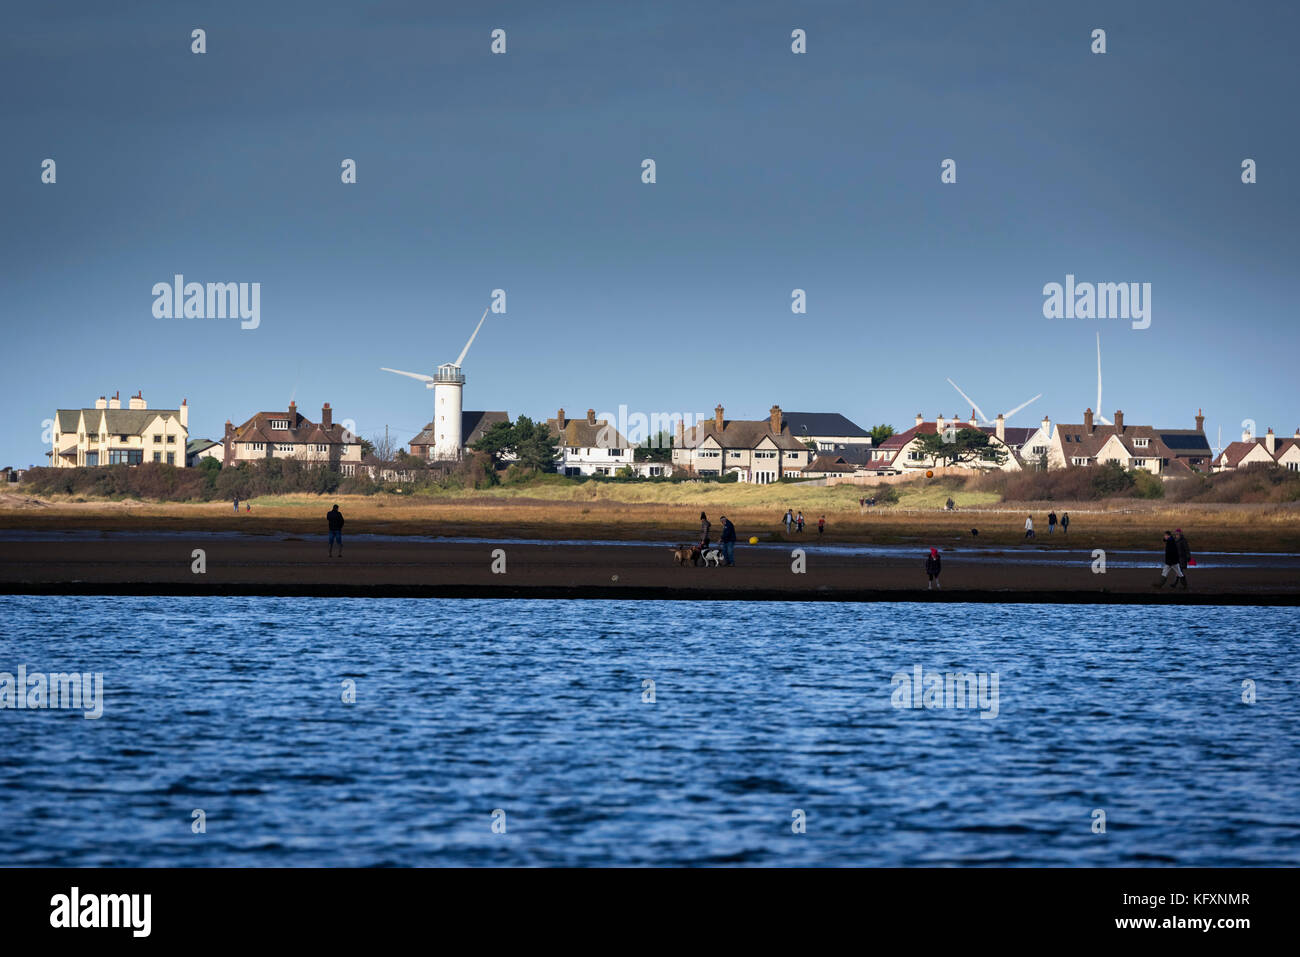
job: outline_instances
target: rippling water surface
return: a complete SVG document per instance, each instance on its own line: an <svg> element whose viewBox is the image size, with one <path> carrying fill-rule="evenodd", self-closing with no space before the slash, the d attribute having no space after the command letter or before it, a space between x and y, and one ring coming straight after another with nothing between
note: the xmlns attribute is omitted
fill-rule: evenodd
<svg viewBox="0 0 1300 957"><path fill-rule="evenodd" d="M918 865L1300 865L1300 686L1296 674L1298 612L1279 608L681 602L2 597L0 672L103 672L105 713L96 721L72 711L0 709L0 863L28 865ZM981 719L979 709L895 709L892 675L923 670L998 673L998 716ZM206 814L206 833L191 832L195 809ZM1106 832L1093 833L1094 810L1105 810ZM347 679L356 683L356 703L341 701ZM1256 703L1242 703L1246 679L1255 683ZM792 831L796 809L806 817L806 834ZM493 833L495 810L504 811L505 833Z"/></svg>

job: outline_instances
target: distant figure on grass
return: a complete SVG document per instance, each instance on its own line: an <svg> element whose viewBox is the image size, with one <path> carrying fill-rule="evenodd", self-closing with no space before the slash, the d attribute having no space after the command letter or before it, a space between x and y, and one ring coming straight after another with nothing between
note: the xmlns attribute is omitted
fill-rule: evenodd
<svg viewBox="0 0 1300 957"><path fill-rule="evenodd" d="M1192 563L1189 544L1181 529L1176 529L1174 535L1178 548L1180 569L1182 573L1182 583L1185 590L1188 587L1187 582L1187 572L1188 568Z"/></svg>
<svg viewBox="0 0 1300 957"><path fill-rule="evenodd" d="M736 539L736 531L732 522L725 515L721 516L722 528L720 543L724 558L727 566L734 566L734 551Z"/></svg>
<svg viewBox="0 0 1300 957"><path fill-rule="evenodd" d="M701 549L707 547L710 541L709 535L711 528L711 524L706 515L702 510L700 515Z"/></svg>
<svg viewBox="0 0 1300 957"><path fill-rule="evenodd" d="M1186 588L1186 580L1180 563L1180 547L1178 542L1169 531L1164 531L1164 564L1161 579L1154 583L1153 587L1160 588L1165 584L1171 571L1175 572L1175 579L1169 584L1176 588L1181 580L1184 588Z"/></svg>
<svg viewBox="0 0 1300 957"><path fill-rule="evenodd" d="M939 578L941 570L941 558L936 548L932 547L925 561L925 568L929 581L927 590L940 588Z"/></svg>
<svg viewBox="0 0 1300 957"><path fill-rule="evenodd" d="M339 549L339 557L342 557L342 530L344 523L344 518L336 503L327 514L327 520L329 531L329 555L333 558L333 546L337 542Z"/></svg>
<svg viewBox="0 0 1300 957"><path fill-rule="evenodd" d="M238 496L234 496L234 509L235 513L239 513L239 507L240 501Z"/></svg>
<svg viewBox="0 0 1300 957"><path fill-rule="evenodd" d="M796 517L796 528L798 533L802 533L804 527L805 521L801 511L800 510Z"/></svg>
<svg viewBox="0 0 1300 957"><path fill-rule="evenodd" d="M784 516L783 520L786 535L790 535L791 527L794 521L792 510L788 509Z"/></svg>
<svg viewBox="0 0 1300 957"><path fill-rule="evenodd" d="M1057 522L1057 517L1054 511L1050 511L1048 517L1048 522L1049 536L1053 535Z"/></svg>
<svg viewBox="0 0 1300 957"><path fill-rule="evenodd" d="M1025 524L1025 537L1026 539L1035 537L1034 528L1032 518L1032 516L1027 516Z"/></svg>
<svg viewBox="0 0 1300 957"><path fill-rule="evenodd" d="M1062 528L1063 534L1068 535L1069 519L1068 512L1062 514L1060 522Z"/></svg>
<svg viewBox="0 0 1300 957"><path fill-rule="evenodd" d="M945 509L950 511L955 509L955 502L950 496L945 503Z"/></svg>
<svg viewBox="0 0 1300 957"><path fill-rule="evenodd" d="M825 524L826 524L824 515L819 518L818 523L818 531L819 535L824 534Z"/></svg>

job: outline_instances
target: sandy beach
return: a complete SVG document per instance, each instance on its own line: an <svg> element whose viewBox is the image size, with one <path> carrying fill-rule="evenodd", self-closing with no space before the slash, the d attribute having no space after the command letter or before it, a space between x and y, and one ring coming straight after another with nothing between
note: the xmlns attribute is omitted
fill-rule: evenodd
<svg viewBox="0 0 1300 957"><path fill-rule="evenodd" d="M694 503L671 506L602 502L546 502L492 499L423 503L385 495L344 500L346 557L327 558L323 499L253 500L253 510L236 515L229 505L122 502L53 502L9 496L0 505L0 589L9 593L218 594L345 596L582 597L645 599L723 599L1143 602L1300 604L1300 535L1290 515L1272 510L1203 505L1175 512L1162 506L1074 509L1071 535L1046 535L1043 509L990 507L961 510L841 510L828 516L828 533L785 534L769 510L712 504L713 520L723 511L731 513L741 535L735 568L677 567L670 547L695 538L699 509ZM1197 558L1188 589L1156 588L1162 531L1182 520ZM922 559L932 544L943 553L942 590L927 591ZM1023 536L1024 511L1035 513L1041 532L1032 542ZM1095 548L1106 552L1106 573L1093 572ZM194 572L194 549L202 549L205 572ZM804 550L804 572L795 572L795 549Z"/></svg>

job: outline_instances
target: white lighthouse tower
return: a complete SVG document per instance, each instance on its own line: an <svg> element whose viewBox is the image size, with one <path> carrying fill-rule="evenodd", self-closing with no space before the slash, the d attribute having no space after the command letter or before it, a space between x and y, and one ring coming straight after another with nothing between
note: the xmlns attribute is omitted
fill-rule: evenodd
<svg viewBox="0 0 1300 957"><path fill-rule="evenodd" d="M438 460L458 460L463 453L462 438L463 389L466 379L461 366L488 313L487 308L456 361L439 365L434 376L415 373L383 367L381 371L387 371L423 381L428 389L434 389L434 458Z"/></svg>

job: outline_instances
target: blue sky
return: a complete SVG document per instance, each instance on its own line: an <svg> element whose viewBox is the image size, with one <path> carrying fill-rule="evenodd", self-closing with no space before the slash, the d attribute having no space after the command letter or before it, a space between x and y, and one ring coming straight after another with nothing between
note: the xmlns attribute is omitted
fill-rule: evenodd
<svg viewBox="0 0 1300 957"><path fill-rule="evenodd" d="M1106 416L1122 407L1129 422L1187 428L1203 406L1210 437L1236 438L1245 417L1289 435L1300 423L1295 370L1300 145L1295 122L1297 6L1287 3L678 3L534 3L166 4L55 3L7 9L0 34L0 188L5 376L11 412L0 420L0 464L45 464L41 420L119 389L167 408L189 398L192 435L218 437L224 422L296 402L313 417L324 400L370 436L389 426L403 442L429 419L433 394L379 366L425 371L457 355L495 287L507 290L507 315L490 317L466 361L466 407L545 417L557 410L707 411L722 402L729 417L764 417L769 406L844 413L864 426L970 410L945 380L950 375L991 415L1044 392L1013 424L1077 420L1096 395L1095 333L1102 332ZM1152 283L1152 326L1141 331L1118 319L1045 320L1042 287L1071 273L1080 281ZM261 324L153 317L151 287L178 273L195 282L261 282ZM808 315L790 313L791 289L807 290ZM790 53L790 31L807 30L808 53ZM342 159L358 161L358 183L340 183ZM1258 162L1258 184L1240 183L1244 157ZM507 54L488 52L495 27L507 30ZM207 54L189 52L194 27L207 30ZM1090 53L1090 32L1106 29L1108 53ZM39 182L44 158L57 160L57 184ZM957 183L940 183L942 159L957 160ZM640 182L644 157L656 159L657 184Z"/></svg>

